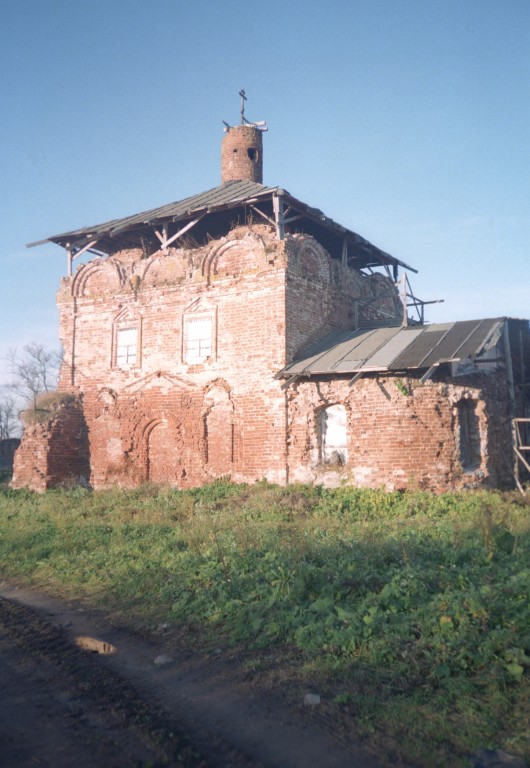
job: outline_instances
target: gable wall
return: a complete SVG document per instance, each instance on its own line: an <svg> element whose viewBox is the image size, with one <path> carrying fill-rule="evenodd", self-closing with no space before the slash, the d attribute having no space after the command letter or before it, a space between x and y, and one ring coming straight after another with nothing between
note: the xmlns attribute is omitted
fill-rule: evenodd
<svg viewBox="0 0 530 768"><path fill-rule="evenodd" d="M65 355L60 388L82 393L90 440L92 481L96 488L113 483L135 484L149 479L184 486L197 485L224 474L239 479L267 477L271 481L285 482L285 396L273 375L285 364L285 260L283 243L275 242L268 226L240 229L202 249L172 249L144 259L139 251L122 252L107 260L83 265L71 280L64 280L58 298ZM198 318L210 318L214 330L210 359L192 364L186 361L187 322ZM116 329L137 326L140 338L137 363L125 370L116 364Z"/></svg>

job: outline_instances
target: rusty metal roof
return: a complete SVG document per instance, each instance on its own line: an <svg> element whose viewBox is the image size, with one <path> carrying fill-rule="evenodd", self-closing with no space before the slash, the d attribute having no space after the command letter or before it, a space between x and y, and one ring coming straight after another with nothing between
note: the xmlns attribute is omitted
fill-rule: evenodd
<svg viewBox="0 0 530 768"><path fill-rule="evenodd" d="M223 236L236 224L244 224L253 212L252 206L258 206L265 219L273 220L273 196L283 196L285 208L294 212L292 231L309 233L335 258L342 258L344 243L347 242L348 258L355 268L364 268L385 265L404 268L416 272L413 268L380 249L356 233L335 222L321 211L302 202L280 187L270 187L253 181L229 181L202 193L134 215L54 235L42 240L28 244L28 247L50 242L77 250L85 249L97 255L108 255L124 248L145 247L150 244L157 250L160 245L153 228L167 225L171 234L187 223L197 219L201 219L190 233L199 244L212 238ZM290 232L290 224L286 223L286 232Z"/></svg>
<svg viewBox="0 0 530 768"><path fill-rule="evenodd" d="M247 181L231 181L202 193L162 206L140 213L119 219L110 220L101 224L84 227L48 237L44 240L29 244L29 246L38 245L48 241L63 245L81 238L85 240L100 236L107 236L114 237L129 230L133 231L143 225L151 225L168 221L173 222L195 216L200 212L235 205L243 201L248 201L254 198L274 192L278 188L271 188L255 182Z"/></svg>
<svg viewBox="0 0 530 768"><path fill-rule="evenodd" d="M308 351L306 355L285 368L279 373L279 377L367 373L377 371L401 371L413 369L429 369L445 362L453 362L477 357L497 340L505 318L490 319L439 324L423 326L369 328L332 333Z"/></svg>

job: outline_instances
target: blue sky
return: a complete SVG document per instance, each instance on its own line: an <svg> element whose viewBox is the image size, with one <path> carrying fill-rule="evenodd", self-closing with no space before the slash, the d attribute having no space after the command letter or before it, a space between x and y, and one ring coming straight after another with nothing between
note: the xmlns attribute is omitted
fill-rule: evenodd
<svg viewBox="0 0 530 768"><path fill-rule="evenodd" d="M3 0L0 33L0 144L0 209L2 221L0 328L0 383L5 375L4 352L32 341L57 346L55 292L67 265L63 250L50 244L27 250L28 243L63 231L138 212L209 189L219 183L222 121L239 122L239 89L247 89L249 119L265 120L264 183L280 186L419 270L412 283L421 299L446 299L428 310L430 322L502 315L530 317L530 207L530 0L342 0L251 3L240 0L150 0Z"/></svg>

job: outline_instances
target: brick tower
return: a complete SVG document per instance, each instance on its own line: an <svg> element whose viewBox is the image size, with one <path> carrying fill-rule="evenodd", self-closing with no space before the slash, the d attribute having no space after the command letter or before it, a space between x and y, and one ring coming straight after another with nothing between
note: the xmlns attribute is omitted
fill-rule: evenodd
<svg viewBox="0 0 530 768"><path fill-rule="evenodd" d="M263 151L262 130L252 125L245 124L226 128L222 143L221 182L248 180L263 184Z"/></svg>

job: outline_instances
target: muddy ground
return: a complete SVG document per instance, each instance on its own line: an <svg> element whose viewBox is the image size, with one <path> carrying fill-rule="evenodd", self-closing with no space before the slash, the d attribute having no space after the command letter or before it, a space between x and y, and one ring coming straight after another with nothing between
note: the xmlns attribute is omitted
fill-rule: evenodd
<svg viewBox="0 0 530 768"><path fill-rule="evenodd" d="M326 721L326 709L304 705L302 692L294 698L261 686L259 676L248 673L221 648L207 658L179 646L178 637L167 627L160 627L158 636L142 637L112 626L101 614L86 611L81 605L56 601L46 596L2 584L0 588L0 766L7 768L63 767L94 768L165 766L243 768L254 766L286 768L376 768L375 762L360 751L353 734L336 734Z"/></svg>

